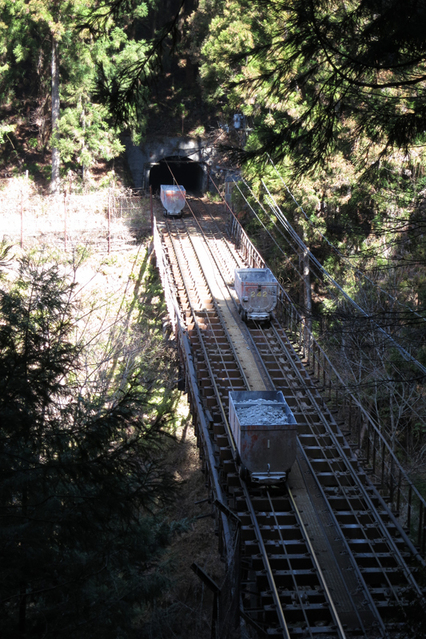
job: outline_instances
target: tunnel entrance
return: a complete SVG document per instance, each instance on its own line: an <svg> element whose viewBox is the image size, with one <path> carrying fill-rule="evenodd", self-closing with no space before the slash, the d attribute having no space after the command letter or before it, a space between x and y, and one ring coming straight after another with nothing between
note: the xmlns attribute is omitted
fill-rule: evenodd
<svg viewBox="0 0 426 639"><path fill-rule="evenodd" d="M172 156L161 159L159 163L152 165L149 175L149 183L154 193L159 193L161 184L167 185L178 184L184 187L187 192L196 195L200 195L204 192L205 177L205 173L201 164L186 157L175 156Z"/></svg>

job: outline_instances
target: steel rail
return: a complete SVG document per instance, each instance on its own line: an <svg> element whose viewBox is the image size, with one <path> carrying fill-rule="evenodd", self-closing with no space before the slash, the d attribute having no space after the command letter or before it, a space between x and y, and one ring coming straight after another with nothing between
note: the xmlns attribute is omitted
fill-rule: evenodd
<svg viewBox="0 0 426 639"><path fill-rule="evenodd" d="M285 639L290 639L289 630L285 619L278 591L268 557L265 545L263 544L262 534L257 522L253 506L245 484L242 484L252 521L257 528L258 538L268 577L276 608L277 616ZM205 349L202 338L200 338L200 342L203 346L204 353L206 362L208 366L215 390L216 397L220 407L225 426L233 451L236 451L235 446L227 417L223 409L223 405L220 394L214 379L213 371L209 362L208 355ZM196 248L194 246L191 238L189 238L191 242L194 251L201 266L201 260ZM213 299L219 318L220 316L224 326L223 318ZM246 387L249 388L248 380L244 376ZM234 356L238 363L238 357L233 348ZM217 268L217 262L212 254ZM207 242L210 251L210 243ZM242 367L239 366L240 370L243 371Z"/></svg>
<svg viewBox="0 0 426 639"><path fill-rule="evenodd" d="M292 493L289 487L287 485L287 489L291 504L297 517L299 525L302 531L312 559L316 569L326 596L326 598L331 610L333 618L337 627L340 639L346 639L346 635L338 613L335 606L324 576L319 563L314 549L301 517L300 512L295 501ZM269 492L267 497L270 499Z"/></svg>
<svg viewBox="0 0 426 639"><path fill-rule="evenodd" d="M284 639L291 639L290 633L284 614L279 594L271 566L269 560L267 552L263 539L259 524L258 524L252 501L245 482L242 482L242 487L245 498L257 537L257 541L259 545L267 574L268 583L271 590L276 609L278 620L283 633Z"/></svg>
<svg viewBox="0 0 426 639"><path fill-rule="evenodd" d="M228 436L234 459L237 453L235 443L232 434L227 415L223 404L222 397L217 384L216 379L210 360L203 337L199 328L198 323L196 323L198 333L206 365L209 371L211 381L216 397L223 422ZM239 361L231 340L229 339L223 318L213 296L211 296L212 302L215 308L216 313L227 336L229 347L233 354L243 381L246 387L249 388L249 384L245 372L239 364ZM216 339L215 331L210 322L210 318L207 312L206 318L211 327L214 340L216 341L217 351L222 358L221 349ZM188 237L198 261L200 267L202 271L201 260L196 249L193 244L188 232ZM228 380L231 387L233 386L232 378L228 377ZM226 371L226 362L222 359L222 363ZM206 279L206 288L210 290L209 284Z"/></svg>
<svg viewBox="0 0 426 639"><path fill-rule="evenodd" d="M373 524L377 524L383 535L391 545L392 551L402 562L400 566L405 568L404 573L407 578L412 577L411 584L415 589L418 594L422 596L422 592L405 562L399 549L386 526L373 501L371 496L360 481L351 464L346 452L342 447L335 430L339 430L337 425L334 421L332 429L331 424L334 420L330 412L319 395L318 390L311 391L307 382L309 378L308 374L302 363L295 352L287 337L288 345L286 348L282 337L274 325L272 327L275 332L275 338L280 345L281 349L287 354L287 364L295 374L310 403L314 407L327 436L332 441L335 448L345 469L349 472L354 479L356 485L356 489L359 490L372 512L376 513L377 517ZM266 547L262 536L262 532L258 523L251 499L247 499L247 495L250 496L244 483L242 483L242 489L245 496L245 501L249 510L252 522L257 525L257 540L260 546L263 547L262 555L266 566L269 566L270 572L269 578L276 608L280 602L280 606L277 609L277 617L285 638L290 637L284 632L290 632L281 604L280 597L268 556ZM305 461L309 466L322 496L327 504L334 523L339 531L340 529L342 540L348 549L352 564L360 577L360 583L364 584L363 589L367 595L372 609L377 611L375 615L379 622L383 634L387 632L380 614L378 613L373 599L370 599L371 594L368 587L365 583L364 579L350 548L347 543L346 537L343 532L322 486L316 477L315 471L305 451L303 451L303 456ZM222 394L215 382L214 373L214 369L209 360L209 354L196 321L195 321L207 369L208 369L214 391L220 410L231 447L233 442L232 434L230 432L227 415L222 402ZM221 275L224 282L223 286L227 288L229 293L229 288L223 276L224 267L227 263L223 256L219 247L216 246L219 238L207 238L207 233L202 229L199 221L197 219L197 224L200 231L207 244L216 268ZM377 493L380 503L384 506L384 510L408 546L416 559L421 559L408 537L404 532L397 521L392 514L387 508L385 503ZM377 557L377 563L382 570L388 583L390 591L394 593L397 601L399 600L398 595L386 575L386 571L382 565L373 545L370 545L373 554ZM212 301L223 328L226 333L226 328L223 317L212 295ZM217 341L215 331L218 328L212 326L212 332L216 345L219 356L222 358L222 363L225 364L223 357L220 351L222 347ZM192 242L192 248L195 254L201 271L203 270L201 261L195 247ZM311 425L312 433L315 438L325 436L318 432L318 425L316 432L312 423ZM228 342L236 360L239 360L228 334ZM339 479L338 484L341 488L342 494L345 494L345 488ZM350 501L348 501L349 510L356 514ZM210 322L211 319L209 314L206 310L206 322ZM227 378L231 387L233 383L227 372ZM212 472L216 475L216 468L212 467ZM329 414L328 421L323 411ZM358 526L362 527L362 522L358 520ZM210 437L207 426L207 438L210 439ZM330 596L330 601L335 610L334 604ZM213 460L215 458L215 454L212 447ZM208 288L208 283L205 276L206 288ZM308 536L304 534L304 539L309 540ZM216 256L213 247L218 250ZM195 317L193 308L191 305L191 311ZM313 556L310 548L309 552L313 560ZM188 336L186 336L188 341L188 348L190 348ZM268 372L269 379L272 383L272 379ZM186 231L190 234L190 229L186 228ZM276 520L277 528L279 529L278 521ZM265 372L268 367L264 364ZM187 289L188 301L190 297ZM318 394L319 400L317 401L316 393ZM323 460L329 464L328 459ZM253 346L256 342L252 339ZM245 384L248 386L247 378ZM303 372L307 377L303 377ZM334 474L332 466L330 468ZM330 595L327 588L328 597ZM339 627L338 622L335 626ZM195 368L194 375L196 375Z"/></svg>
<svg viewBox="0 0 426 639"><path fill-rule="evenodd" d="M300 382L304 384L305 391L311 402L316 408L316 412L338 452L343 463L346 469L350 474L359 491L363 496L371 511L377 515L376 522L384 537L398 560L400 567L404 573L408 583L412 586L422 600L424 600L424 595L419 585L412 574L393 539L374 505L359 476L354 470L341 446L333 430L329 428L322 409L320 408L316 399L303 378L298 367L291 356L288 360ZM370 601L376 611L384 632L385 628L382 618L377 609L368 587L355 559L354 560L354 565L362 582L366 587ZM417 559L422 559L410 540L405 534L399 523L395 521L396 527ZM328 505L329 503L325 493L307 456L306 460L309 466L317 484ZM388 577L384 569L383 574L388 582L390 590L394 593L395 598L398 602L399 597ZM272 327L284 351L287 350L276 329ZM339 530L341 530L340 524L337 520L331 507L329 506L331 514ZM353 556L349 546L348 548L351 557ZM346 536L341 532L344 541ZM388 510L385 505L385 511L388 512Z"/></svg>
<svg viewBox="0 0 426 639"><path fill-rule="evenodd" d="M231 299L233 300L234 307L238 312L238 305L233 295L230 287L223 276L222 271L212 249L212 244L194 211L188 204L188 207L201 233L206 239L206 244L207 244L213 260L217 268L217 271L221 276L223 282L223 286L227 291ZM222 231L219 227L208 210L207 213L217 228L221 241L224 240L224 241L229 253L237 266L241 266L243 262L237 260L231 248L231 244L223 235ZM252 348L257 354L259 356L258 350L254 342L250 333L247 328L244 332L240 329L246 338L250 343ZM266 368L263 363L261 357L258 357L262 365L262 371L267 378L272 391L275 388ZM229 271L226 259L221 255L219 255L220 261ZM230 340L230 345L235 356L237 363L239 362L238 354L236 353ZM214 238L214 248L217 249L217 238ZM220 310L215 303L219 315L223 319ZM244 373L243 374L246 382L247 388L250 388ZM243 371L243 369L240 365L240 370ZM225 321L221 323L225 326ZM209 231L210 235L212 232L210 229ZM227 301L227 305L229 309L229 305Z"/></svg>
<svg viewBox="0 0 426 639"><path fill-rule="evenodd" d="M176 314L177 320L177 328L183 344L184 351L192 393L193 399L196 404L198 417L203 434L203 442L207 450L207 456L210 462L211 470L211 478L213 482L214 490L217 499L224 503L224 497L221 485L218 476L214 471L216 461L212 444L210 439L208 426L203 407L198 390L197 377L192 356L192 351L187 332L183 327L178 304L176 298L171 292L174 288L170 286L169 291L171 302ZM225 540L225 546L227 554L227 562L231 561L231 556L233 545L231 532L226 515L221 513L223 532ZM156 249L163 259L164 255L159 237L157 236L157 242ZM168 282L170 282L168 270L164 268L163 275Z"/></svg>
<svg viewBox="0 0 426 639"><path fill-rule="evenodd" d="M375 513L372 523L380 530L387 542L389 550L397 557L399 566L409 583L415 590L420 597L424 600L422 592L401 554L399 549L370 498L367 492L364 488L336 437L335 434L324 419L324 415L308 385L302 375L297 364L301 365L300 361L294 359L282 343L282 350L281 357L286 353L287 364L302 384L312 406L316 408L316 415L321 417L326 436L331 439L339 452L341 462L349 473L363 498L368 500L370 512ZM326 494L305 451L302 452L323 498L329 509L335 525L340 532L341 537L356 572L378 623L381 628L382 635L386 636L386 628L381 615L378 611L373 597L349 545L338 521L331 507ZM374 548L374 543L364 536L366 542L370 547L373 555L388 585L389 591L393 593L395 601L402 605L399 593L400 587L394 586L389 577L386 570ZM338 473L333 469L328 460L324 458L325 463L327 464L341 489L343 495L346 489L341 482ZM348 503L355 516L359 530L363 531L363 524L349 502ZM282 370L282 365L274 352L270 348L270 352L274 357L278 365ZM270 346L270 342L266 338L264 344ZM388 515L388 509L384 506L384 510ZM398 526L396 530L400 531L402 527ZM314 433L313 425L311 425L312 432ZM329 418L332 422L332 414Z"/></svg>
<svg viewBox="0 0 426 639"><path fill-rule="evenodd" d="M216 312L227 335L230 350L232 351L244 382L248 389L248 381L245 373L239 362L239 359L232 342L226 329L226 323L224 320L222 312L218 306L213 294L211 294L212 302L215 308ZM211 286L205 274L202 262L203 256L199 254L199 249L195 247L189 232L188 237L193 247L195 255L197 256L198 262L204 274L207 288L211 291ZM217 273L220 274L221 272L216 260L211 249L208 240L206 244L212 260L217 269ZM215 275L215 281L219 288L225 288L229 294L229 288L225 281L222 286ZM228 301L226 303L229 309ZM225 419L226 415L224 415Z"/></svg>
<svg viewBox="0 0 426 639"><path fill-rule="evenodd" d="M357 573L357 574L361 584L362 582L365 595L369 601L372 610L382 630L382 634L386 632L383 621L375 605L374 599L372 597L367 585L365 582L357 564L354 559L350 548L343 533L341 531L341 537L353 565ZM282 345L282 349L287 356L287 361L293 372L295 372L300 381L303 385L306 394L307 392L307 387L297 366L294 365L294 361L283 344ZM317 478L313 468L305 454L308 465L326 504L329 504L322 487ZM332 514L333 520L338 530L340 530L340 526L333 513ZM322 416L323 414L322 410L317 406L316 414ZM297 397L296 393L293 394L296 401L300 407L300 401ZM274 358L282 369L282 364L279 362L277 357ZM303 448L299 441L299 446L304 454ZM328 427L326 431L327 436L330 436ZM269 346L269 342L266 338L265 344ZM301 408L302 415L304 410ZM281 353L282 358L283 353Z"/></svg>
<svg viewBox="0 0 426 639"><path fill-rule="evenodd" d="M234 451L236 451L235 444L233 440L231 431L224 407L222 402L221 397L216 381L214 373L206 347L204 340L197 322L195 324L200 343L203 353L206 365L209 371L210 377L218 403L220 412L223 420L230 440L230 444ZM190 300L190 296L187 285L184 283L191 310L195 318L196 314ZM182 266L181 261L175 249L176 258L181 268ZM242 377L245 381L247 383L244 372L242 371ZM206 318L209 322L211 320L206 312ZM217 348L220 355L220 348L216 341ZM212 327L212 333L215 340L216 338ZM173 239L170 237L173 246L174 244ZM198 256L194 248L194 252L198 259ZM215 306L214 300L212 297L212 301ZM206 283L206 287L208 290L208 286ZM232 349L232 345L230 342L230 346ZM231 384L231 380L229 377L229 381Z"/></svg>
<svg viewBox="0 0 426 639"><path fill-rule="evenodd" d="M331 438L339 453L347 469L351 474L362 492L368 501L371 508L374 512L375 509L368 494L359 478L358 474L354 472L352 467L349 463L347 456L343 450L340 443L337 438L335 433L328 425L324 415L324 409L320 407L315 397L303 378L298 367L294 363L293 357L289 357L289 363L293 366L293 370L298 377L300 382L304 385L307 394L310 400L315 406L319 417ZM412 552L416 558L422 565L426 567L426 562L421 556L397 520L395 518L394 522ZM276 328L272 326L278 340L285 351L287 351L283 341ZM289 348L297 359L301 366L303 366L293 348L289 341ZM413 587L420 593L417 582L413 582ZM394 547L395 552L399 555L399 551ZM334 420L330 413L330 420ZM391 510L388 515L392 516ZM338 428L337 423L334 427ZM411 571L410 578L412 578Z"/></svg>
<svg viewBox="0 0 426 639"><path fill-rule="evenodd" d="M271 583L275 583L272 571L267 557L265 554L265 566L267 571L271 571L269 579ZM257 526L258 530L258 536L260 540L262 537L261 531L257 525L256 519L253 514L252 507L249 509L252 513L252 518L253 524ZM197 225L199 230L205 238L206 236L198 220L197 221ZM333 605L332 616L338 619L337 611ZM330 594L326 585L324 581L324 590L330 597ZM262 539L262 548L263 546L262 554L267 553ZM336 621L336 626L341 628L342 626L340 620ZM271 589L274 594L274 601L275 597L276 586ZM271 383L272 381L265 366L265 369ZM304 535L307 540L306 529L304 527ZM313 552L313 547L309 542L311 552ZM212 255L215 262L217 268L219 269L218 265L216 261ZM225 414L223 416L227 423L227 418ZM199 262L201 262L200 256L197 255ZM322 576L320 577L323 581L323 577L322 573L318 573ZM209 250L211 250L210 246L210 242L206 242L209 244ZM231 433L231 442L233 438ZM252 340L253 346L255 342ZM282 616L285 620L284 614ZM280 619L281 615L278 615ZM227 286L226 283L225 281L225 286ZM195 252L196 250L194 246ZM278 605L276 601L276 605ZM250 504L251 507L251 501Z"/></svg>

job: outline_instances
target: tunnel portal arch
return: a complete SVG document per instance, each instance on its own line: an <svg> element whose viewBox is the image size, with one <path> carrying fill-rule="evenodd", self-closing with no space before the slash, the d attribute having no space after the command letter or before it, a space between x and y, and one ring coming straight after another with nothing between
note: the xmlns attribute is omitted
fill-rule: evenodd
<svg viewBox="0 0 426 639"><path fill-rule="evenodd" d="M158 162L151 165L149 173L149 185L154 193L159 193L161 184L178 184L184 187L187 192L198 196L206 190L206 168L204 164L183 156L169 156L163 158Z"/></svg>

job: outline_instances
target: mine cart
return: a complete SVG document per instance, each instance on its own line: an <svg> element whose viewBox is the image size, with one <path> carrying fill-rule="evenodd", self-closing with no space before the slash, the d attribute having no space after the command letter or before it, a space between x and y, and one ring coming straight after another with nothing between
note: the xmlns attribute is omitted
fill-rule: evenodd
<svg viewBox="0 0 426 639"><path fill-rule="evenodd" d="M297 422L281 391L229 391L229 420L230 426L238 454L237 462L242 477L254 484L279 484L286 481L296 456L297 436Z"/></svg>
<svg viewBox="0 0 426 639"><path fill-rule="evenodd" d="M183 186L175 185L161 185L160 190L160 196L165 215L176 216L180 217L182 214L182 210L186 201L186 192Z"/></svg>
<svg viewBox="0 0 426 639"><path fill-rule="evenodd" d="M238 297L240 306L240 314L245 321L250 320L255 320L259 321L270 320L272 312L276 306L278 297L278 283L276 279L269 268L244 268L242 269L235 269L234 287Z"/></svg>

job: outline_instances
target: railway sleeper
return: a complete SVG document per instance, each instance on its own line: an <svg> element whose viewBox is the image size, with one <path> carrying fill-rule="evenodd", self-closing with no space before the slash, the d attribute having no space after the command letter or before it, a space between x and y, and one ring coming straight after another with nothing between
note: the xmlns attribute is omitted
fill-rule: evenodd
<svg viewBox="0 0 426 639"><path fill-rule="evenodd" d="M397 565L394 553L391 551L387 552L354 552L353 556L360 566L364 561L366 565L370 562L379 561L381 565L385 564L389 561L389 565ZM402 552L401 554L403 558L409 562L411 558L411 554L408 552Z"/></svg>
<svg viewBox="0 0 426 639"><path fill-rule="evenodd" d="M270 503L268 499L265 495L252 495L252 502L253 508L256 514L261 513L265 513L270 512ZM286 511L291 509L289 499L286 494L282 494L274 497L274 506L275 512ZM246 503L242 495L238 502L238 511L245 511Z"/></svg>
<svg viewBox="0 0 426 639"><path fill-rule="evenodd" d="M315 474L328 471L336 473L337 472L346 472L346 466L345 462L342 457L334 457L326 458L310 458L309 461L312 468Z"/></svg>
<svg viewBox="0 0 426 639"><path fill-rule="evenodd" d="M388 568L398 568L398 563L395 558L391 553L362 553L354 556L358 566L361 571L365 568L381 568L379 567Z"/></svg>
<svg viewBox="0 0 426 639"><path fill-rule="evenodd" d="M309 632L312 637L318 636L319 639L333 639L339 637L339 634L336 628L332 626L328 626L324 627L318 626L318 627L309 628ZM301 626L296 628L292 626L291 633L292 637L300 637L304 639L306 638L307 634L306 626ZM282 629L278 628L270 629L268 627L267 636L275 637L274 636L282 638L283 634ZM364 639L365 635L361 635L360 636Z"/></svg>
<svg viewBox="0 0 426 639"><path fill-rule="evenodd" d="M326 460L330 462L337 461L342 461L343 458L340 455L336 456L336 448L332 446L322 447L318 445L312 446L305 446L304 444L303 449L309 459L317 462L321 461ZM356 457L352 455L349 446L348 449L348 454L346 457L352 464L358 461Z"/></svg>
<svg viewBox="0 0 426 639"><path fill-rule="evenodd" d="M223 446L219 447L219 452L221 460L224 461L233 460L232 451L231 446L227 445L229 446Z"/></svg>
<svg viewBox="0 0 426 639"><path fill-rule="evenodd" d="M374 599L376 606L387 606L391 605L394 610L395 606L395 596L397 596L400 601L404 603L410 603L412 599L407 599L407 592L405 587L393 586L392 590L388 587L375 587L369 588L369 592Z"/></svg>
<svg viewBox="0 0 426 639"><path fill-rule="evenodd" d="M292 602L296 596L296 592L301 590L305 593L306 589L311 589L320 598L322 602L325 602L325 595L321 590L319 580L312 570L295 569L290 571L274 570L274 581L279 593L281 599L286 594ZM257 580L257 584L259 591L264 591L263 595L272 597L266 571L261 571L256 573ZM308 600L304 594L305 601L309 601Z"/></svg>
<svg viewBox="0 0 426 639"><path fill-rule="evenodd" d="M315 475L320 484L325 487L337 487L337 485L346 487L354 485L354 479L352 473L348 471L338 471L334 472L316 472ZM366 478L364 474L360 472L359 479L365 482Z"/></svg>
<svg viewBox="0 0 426 639"><path fill-rule="evenodd" d="M362 524L358 523L354 524L342 524L339 526L346 539L350 541L361 539L363 538L372 542L382 539L382 532L377 522L374 523Z"/></svg>
<svg viewBox="0 0 426 639"><path fill-rule="evenodd" d="M268 526L264 525L260 526L262 537L265 542L268 540L274 540L278 537L284 540L303 539L303 537L300 528L297 524L291 524L293 525L280 526L278 531L276 526ZM241 526L241 537L243 541L249 540L255 538L255 530L254 525L245 525Z"/></svg>
<svg viewBox="0 0 426 639"><path fill-rule="evenodd" d="M241 480L238 472L227 472L226 475L226 480L228 488L229 489L230 489L241 486ZM234 463L234 467L235 469L235 465Z"/></svg>
<svg viewBox="0 0 426 639"><path fill-rule="evenodd" d="M312 432L312 427L314 424L305 423L304 425L311 429L307 432L298 432L298 438L303 448L311 448L327 450L335 450L336 448L331 437L328 432L325 431L321 434ZM302 425L302 420L301 418L300 425ZM295 414L296 420L299 423ZM322 424L317 423L322 427Z"/></svg>
<svg viewBox="0 0 426 639"><path fill-rule="evenodd" d="M265 546L269 557L270 557L277 553L278 549L285 549L285 554L299 554L306 553L306 545L303 539L290 539L283 541L279 541L265 540ZM249 539L243 542L246 555L250 555L254 554L259 555L259 544L257 539Z"/></svg>
<svg viewBox="0 0 426 639"><path fill-rule="evenodd" d="M371 510L359 509L349 509L343 510L335 511L335 515L339 522L343 524L356 524L357 522L362 524L364 522L368 524L372 522L373 515ZM381 510L377 510L376 512L379 516L382 522L386 524L395 528L391 522L389 522L389 512Z"/></svg>
<svg viewBox="0 0 426 639"><path fill-rule="evenodd" d="M276 526L276 522L280 525L286 525L297 524L296 516L290 510L283 512L275 512L274 514L267 512L259 512L256 514L256 518L260 526L265 525L270 525L272 524ZM251 518L249 512L246 511L238 514L242 524L249 525L251 522Z"/></svg>
<svg viewBox="0 0 426 639"><path fill-rule="evenodd" d="M362 574L366 583L377 585L385 587L387 583L392 582L393 585L402 585L401 580L405 585L406 579L400 567L398 566L392 566L388 567L375 565L377 566L360 567L360 571Z"/></svg>
<svg viewBox="0 0 426 639"><path fill-rule="evenodd" d="M303 607L289 606L285 606L284 613L287 623L290 627L293 634L293 626L297 624L302 624L306 627L306 619L305 615L309 616L310 629L315 626L320 627L324 635L328 637L328 629L335 629L332 618L327 606L319 604ZM276 616L276 607L274 603L264 605L265 615L265 620L274 618L273 615Z"/></svg>
<svg viewBox="0 0 426 639"><path fill-rule="evenodd" d="M347 539L347 542L353 554L363 554L372 552L374 546L374 554L386 553L390 552L388 543L386 539L381 536L375 539L368 539L364 537ZM393 541L399 548L400 552L406 548L405 543L402 538L396 539L394 537Z"/></svg>
<svg viewBox="0 0 426 639"><path fill-rule="evenodd" d="M293 616L293 622L300 619L299 614L296 615L292 613L299 613L302 611L310 616L314 616L313 621L316 622L320 621L328 623L332 623L332 618L329 611L328 604L323 596L321 600L313 601L306 600L298 602L295 597L288 596L286 597L282 597L280 592L280 602L286 618L290 624ZM265 591L260 593L265 610L274 609L274 604L272 600L272 591Z"/></svg>
<svg viewBox="0 0 426 639"><path fill-rule="evenodd" d="M334 510L338 511L339 510L364 510L366 505L364 495L360 492L360 488L356 485L349 487L334 487L329 488L325 487L324 490L328 502L332 505ZM377 510L382 510L381 502L378 496L376 494L369 496ZM368 491L368 484L366 484L363 489Z"/></svg>
<svg viewBox="0 0 426 639"><path fill-rule="evenodd" d="M352 543L357 540L363 537L369 541L382 538L382 529L378 522L363 523L359 522L355 524L341 524L340 528L346 539ZM403 540L400 536L396 527L388 524L386 527L387 532L394 542L399 542L400 544L404 544ZM357 534L359 530L362 534Z"/></svg>
<svg viewBox="0 0 426 639"><path fill-rule="evenodd" d="M308 569L312 564L312 560L310 554L306 552L302 553L282 554L273 554L269 556L270 563L273 564L276 570L291 570L293 563L299 567L299 569ZM256 572L264 570L263 560L261 555L255 555L251 557L251 568Z"/></svg>

